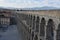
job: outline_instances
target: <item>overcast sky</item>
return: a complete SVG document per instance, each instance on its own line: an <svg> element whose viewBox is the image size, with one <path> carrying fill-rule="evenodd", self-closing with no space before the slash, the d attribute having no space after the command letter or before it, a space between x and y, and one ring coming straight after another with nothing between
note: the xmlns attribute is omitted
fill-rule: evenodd
<svg viewBox="0 0 60 40"><path fill-rule="evenodd" d="M3 7L8 7L21 8L26 8L29 7L27 8L32 7L38 7L49 6L56 7L60 8L60 0L0 0L0 6Z"/></svg>

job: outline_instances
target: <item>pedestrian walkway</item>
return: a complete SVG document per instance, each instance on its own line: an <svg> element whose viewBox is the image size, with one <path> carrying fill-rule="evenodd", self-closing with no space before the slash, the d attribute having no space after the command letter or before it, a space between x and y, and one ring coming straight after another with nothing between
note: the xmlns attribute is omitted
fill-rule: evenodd
<svg viewBox="0 0 60 40"><path fill-rule="evenodd" d="M9 28L5 31L7 32L0 32L0 40L22 40L22 33L20 31L20 36L17 29L17 26L16 25L12 25L7 27Z"/></svg>

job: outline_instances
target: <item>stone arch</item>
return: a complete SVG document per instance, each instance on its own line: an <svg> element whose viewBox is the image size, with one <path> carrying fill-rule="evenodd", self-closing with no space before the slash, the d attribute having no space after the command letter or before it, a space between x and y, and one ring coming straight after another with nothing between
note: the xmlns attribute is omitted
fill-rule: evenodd
<svg viewBox="0 0 60 40"><path fill-rule="evenodd" d="M44 18L41 19L40 28L40 36L44 36L45 34L45 23L46 23Z"/></svg>
<svg viewBox="0 0 60 40"><path fill-rule="evenodd" d="M56 40L60 40L60 25L59 23L57 31Z"/></svg>
<svg viewBox="0 0 60 40"><path fill-rule="evenodd" d="M34 32L32 32L32 40L33 40L34 36Z"/></svg>
<svg viewBox="0 0 60 40"><path fill-rule="evenodd" d="M40 20L39 16L37 16L36 23L36 32L39 32L39 20Z"/></svg>
<svg viewBox="0 0 60 40"><path fill-rule="evenodd" d="M30 27L32 27L32 15L30 15Z"/></svg>
<svg viewBox="0 0 60 40"><path fill-rule="evenodd" d="M48 22L47 26L45 27L47 27L46 30L46 40L54 40L54 34L53 30L54 26L54 23L52 19L49 19Z"/></svg>
<svg viewBox="0 0 60 40"><path fill-rule="evenodd" d="M30 19L32 19L32 15L30 15Z"/></svg>
<svg viewBox="0 0 60 40"><path fill-rule="evenodd" d="M28 15L26 13L26 21L28 19Z"/></svg>
<svg viewBox="0 0 60 40"><path fill-rule="evenodd" d="M37 40L38 40L38 36L36 34L34 39Z"/></svg>
<svg viewBox="0 0 60 40"><path fill-rule="evenodd" d="M28 24L30 27L30 13L28 19L29 17L28 21L29 19L29 24Z"/></svg>
<svg viewBox="0 0 60 40"><path fill-rule="evenodd" d="M35 27L35 16L33 16L33 25L32 29L36 28Z"/></svg>
<svg viewBox="0 0 60 40"><path fill-rule="evenodd" d="M30 15L28 15L28 25L30 25Z"/></svg>
<svg viewBox="0 0 60 40"><path fill-rule="evenodd" d="M30 13L28 17L29 17L30 20Z"/></svg>
<svg viewBox="0 0 60 40"><path fill-rule="evenodd" d="M27 15L26 20L28 26L29 24L29 15Z"/></svg>

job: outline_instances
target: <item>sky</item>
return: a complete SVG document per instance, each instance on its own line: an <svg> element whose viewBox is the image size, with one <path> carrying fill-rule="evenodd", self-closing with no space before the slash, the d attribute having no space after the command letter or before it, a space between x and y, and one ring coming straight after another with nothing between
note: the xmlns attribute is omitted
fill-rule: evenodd
<svg viewBox="0 0 60 40"><path fill-rule="evenodd" d="M0 0L0 7L8 7L21 8L26 8L37 7L41 7L48 6L60 8L60 0Z"/></svg>

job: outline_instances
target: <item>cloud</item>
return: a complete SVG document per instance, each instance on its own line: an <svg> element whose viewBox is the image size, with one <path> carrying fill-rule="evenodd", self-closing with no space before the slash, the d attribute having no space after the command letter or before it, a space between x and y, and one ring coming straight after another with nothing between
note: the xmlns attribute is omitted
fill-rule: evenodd
<svg viewBox="0 0 60 40"><path fill-rule="evenodd" d="M11 3L16 3L17 0L4 0L4 2Z"/></svg>
<svg viewBox="0 0 60 40"><path fill-rule="evenodd" d="M46 1L47 0L41 1L43 0L2 0L4 1L0 0L0 6L9 7L14 7L18 8L31 7L36 7L43 6L47 4Z"/></svg>
<svg viewBox="0 0 60 40"><path fill-rule="evenodd" d="M6 7L10 7L21 8L32 7L36 7L49 6L60 7L60 0L0 0L0 6Z"/></svg>
<svg viewBox="0 0 60 40"><path fill-rule="evenodd" d="M60 0L48 0L48 5L51 6L60 8Z"/></svg>

